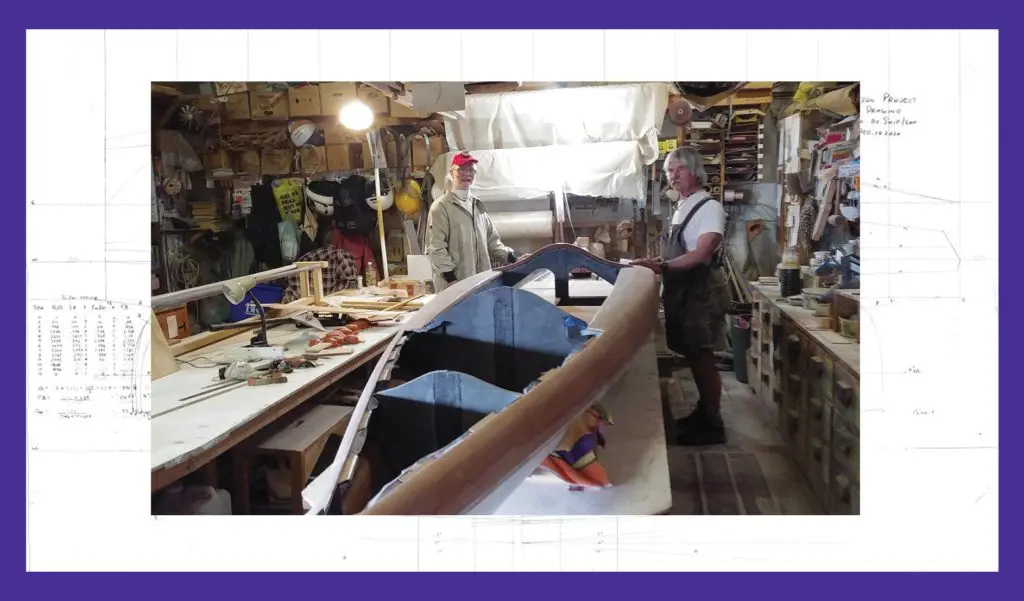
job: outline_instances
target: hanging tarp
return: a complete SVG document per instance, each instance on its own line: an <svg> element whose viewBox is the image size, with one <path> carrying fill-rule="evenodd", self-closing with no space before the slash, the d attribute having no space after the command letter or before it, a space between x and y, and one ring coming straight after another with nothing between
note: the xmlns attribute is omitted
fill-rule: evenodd
<svg viewBox="0 0 1024 601"><path fill-rule="evenodd" d="M551 146L566 146L615 142L639 142L643 162L650 165L658 156L658 134L664 119L671 86L664 83L643 83L486 94L467 94L464 118L454 119L446 118L445 123L449 147L454 150L505 150Z"/></svg>
<svg viewBox="0 0 1024 601"><path fill-rule="evenodd" d="M612 142L490 150L475 150L471 152L478 161L476 181L472 193L484 202L526 200L545 198L551 193L564 193L573 195L610 198L645 199L645 176L640 143L636 141ZM433 197L438 198L443 194L446 177L454 152L439 156L430 170L435 182L432 192Z"/></svg>

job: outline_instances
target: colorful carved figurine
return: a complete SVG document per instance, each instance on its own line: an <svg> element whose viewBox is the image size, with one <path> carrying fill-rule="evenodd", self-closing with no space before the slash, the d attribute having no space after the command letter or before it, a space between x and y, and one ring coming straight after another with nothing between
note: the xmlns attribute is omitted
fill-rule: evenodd
<svg viewBox="0 0 1024 601"><path fill-rule="evenodd" d="M612 486L608 476L597 455L597 449L605 447L604 427L613 424L610 414L600 404L595 404L569 425L562 440L556 449L540 465L573 487L598 488Z"/></svg>

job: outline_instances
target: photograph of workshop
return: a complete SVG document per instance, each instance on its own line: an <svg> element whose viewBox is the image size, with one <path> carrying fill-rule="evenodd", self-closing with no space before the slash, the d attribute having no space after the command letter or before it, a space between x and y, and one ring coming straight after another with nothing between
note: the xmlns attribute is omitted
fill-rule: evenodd
<svg viewBox="0 0 1024 601"><path fill-rule="evenodd" d="M152 514L457 515L859 514L859 85L855 82L652 82L619 84L545 82L157 82L152 84L153 161L152 254Z"/></svg>

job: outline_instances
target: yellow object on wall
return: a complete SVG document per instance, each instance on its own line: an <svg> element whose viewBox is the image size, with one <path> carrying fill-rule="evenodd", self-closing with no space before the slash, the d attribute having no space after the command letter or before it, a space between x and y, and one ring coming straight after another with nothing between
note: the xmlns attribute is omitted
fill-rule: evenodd
<svg viewBox="0 0 1024 601"><path fill-rule="evenodd" d="M402 188L397 195L395 199L395 205L399 211L408 217L414 216L420 212L422 206L421 189L418 183L412 179L408 179L403 182Z"/></svg>
<svg viewBox="0 0 1024 601"><path fill-rule="evenodd" d="M273 194L280 214L283 220L290 220L296 224L300 223L302 214L303 192L303 185L301 179L294 178L276 179L272 184Z"/></svg>

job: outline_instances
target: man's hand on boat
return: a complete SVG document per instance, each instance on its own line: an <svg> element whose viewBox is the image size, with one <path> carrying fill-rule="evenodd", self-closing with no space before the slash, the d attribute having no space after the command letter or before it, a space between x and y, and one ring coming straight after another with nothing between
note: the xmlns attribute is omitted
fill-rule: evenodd
<svg viewBox="0 0 1024 601"><path fill-rule="evenodd" d="M662 269L662 263L659 259L645 258L632 260L629 265L644 267L650 269L656 273L661 273Z"/></svg>

